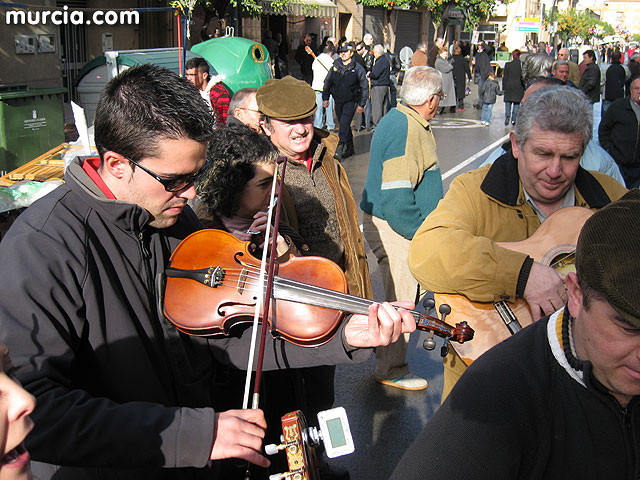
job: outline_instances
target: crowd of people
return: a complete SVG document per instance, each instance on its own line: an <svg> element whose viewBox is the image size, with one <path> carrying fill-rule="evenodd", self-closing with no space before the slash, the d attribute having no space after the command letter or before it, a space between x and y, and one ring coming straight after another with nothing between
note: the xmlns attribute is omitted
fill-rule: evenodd
<svg viewBox="0 0 640 480"><path fill-rule="evenodd" d="M425 390L429 381L412 373L406 360L407 339L417 326L411 308L426 291L490 305L524 302L531 318L499 318L487 332L477 328L478 340L493 336L492 329L522 322L520 331L473 361L453 348L444 357L443 403L397 466L391 478L586 478L634 479L640 469L640 306L636 258L640 258L640 202L637 134L640 115L640 75L622 79L614 54L605 75L608 105L598 129L601 147L594 139L594 103L600 101L600 72L591 49L584 53L585 68L575 84L566 48L553 60L542 44L521 63L518 50L505 66L502 89L488 65L489 47L480 43L475 58L482 122L489 123L497 95L505 93L505 123L514 129L489 164L456 177L445 194L431 119L462 106L471 74L464 45L419 45L397 96L396 59L390 51L367 34L360 43L328 39L314 56L310 35L299 50L302 80L287 75L233 94L198 61L187 63L186 79L153 64L132 67L111 80L101 94L95 117L96 157L76 157L66 169L65 183L23 212L1 242L0 338L12 352L0 344L1 479L76 479L244 479L248 462L255 478L272 478L288 469L282 458L271 463L263 451L264 441L279 443L282 414L301 409L310 421L333 405L335 364L364 362L375 348L377 360L374 379L386 388ZM329 339L308 349L268 334L260 409L240 409L251 339L251 329L234 329L225 336L190 336L170 322L163 309L167 276L193 283L186 271L168 268L172 253L188 236L207 227L243 242L257 260L263 252L283 263L294 257L311 256L340 268L348 295L373 299L365 240L378 262L384 288L384 303L371 302L367 314L348 315ZM575 272L562 273L517 242L529 240L553 223L560 233L576 233ZM354 153L352 125L356 114L355 125L373 129L366 182L359 207L341 161ZM202 275L207 286L223 289L226 275L238 280L231 290L241 292L254 280L243 252L235 252L241 275L212 268ZM349 479L349 472L329 466L322 453L317 462L322 480ZM581 211L584 225L555 225L559 213ZM620 168L626 187L606 171L607 150ZM231 300L215 312L223 316L236 305ZM316 319L310 314L294 320L310 326ZM283 184L277 199L270 194L278 181ZM268 34L270 52L280 45ZM277 226L269 218L278 209ZM592 83L597 74L597 100Z"/></svg>

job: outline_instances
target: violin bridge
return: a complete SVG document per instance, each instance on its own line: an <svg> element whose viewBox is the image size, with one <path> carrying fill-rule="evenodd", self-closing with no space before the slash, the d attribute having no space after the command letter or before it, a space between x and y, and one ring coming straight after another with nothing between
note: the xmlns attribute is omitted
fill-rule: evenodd
<svg viewBox="0 0 640 480"><path fill-rule="evenodd" d="M246 279L248 274L246 268L243 268L240 274L237 285L237 290L240 295L244 294L243 293L246 282Z"/></svg>

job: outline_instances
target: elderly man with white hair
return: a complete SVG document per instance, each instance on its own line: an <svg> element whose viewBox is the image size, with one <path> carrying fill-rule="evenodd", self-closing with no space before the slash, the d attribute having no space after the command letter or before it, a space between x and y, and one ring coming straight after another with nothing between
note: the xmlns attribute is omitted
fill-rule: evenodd
<svg viewBox="0 0 640 480"><path fill-rule="evenodd" d="M385 50L383 46L379 44L374 46L373 53L375 60L370 73L371 91L372 121L374 128L376 127L385 113L389 98L390 74L390 62L388 58L385 54Z"/></svg>
<svg viewBox="0 0 640 480"><path fill-rule="evenodd" d="M415 300L417 292L417 282L409 270L407 260L410 242L414 234L427 216L436 206L443 195L443 187L436 150L436 144L429 122L437 111L442 94L442 77L438 70L424 65L410 68L406 73L401 91L402 103L383 117L372 138L367 176L360 206L363 211L363 233L378 262L383 279L386 300L396 299ZM411 373L405 358L408 345L401 337L394 345L376 349L377 362L375 377L378 382L393 387L409 390L421 390L427 388L427 381Z"/></svg>

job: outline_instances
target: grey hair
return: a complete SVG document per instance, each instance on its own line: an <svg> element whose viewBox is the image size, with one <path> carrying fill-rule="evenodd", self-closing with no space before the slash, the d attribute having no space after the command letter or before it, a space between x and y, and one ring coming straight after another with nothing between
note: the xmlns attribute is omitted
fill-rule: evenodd
<svg viewBox="0 0 640 480"><path fill-rule="evenodd" d="M379 55L383 55L385 52L384 48L382 45L378 44L373 47L374 52L378 54Z"/></svg>
<svg viewBox="0 0 640 480"><path fill-rule="evenodd" d="M557 70L558 66L565 65L569 66L569 62L566 60L557 60L553 63L552 70Z"/></svg>
<svg viewBox="0 0 640 480"><path fill-rule="evenodd" d="M521 145L525 144L534 125L543 131L570 134L583 134L582 146L584 151L591 138L593 125L593 106L589 100L583 92L574 87L550 85L542 87L532 93L521 106L518 114L514 133L516 139Z"/></svg>
<svg viewBox="0 0 640 480"><path fill-rule="evenodd" d="M233 96L231 100L228 108L228 112L233 115L233 113L237 108L241 108L245 107L248 103L252 95L255 95L257 91L257 88L244 88L237 91Z"/></svg>
<svg viewBox="0 0 640 480"><path fill-rule="evenodd" d="M416 46L416 50L420 50L421 49L426 48L426 43L424 41L420 41Z"/></svg>
<svg viewBox="0 0 640 480"><path fill-rule="evenodd" d="M442 76L440 72L434 68L425 66L416 66L409 69L405 74L400 94L401 98L406 104L419 106L425 104L432 95L439 93L442 89Z"/></svg>

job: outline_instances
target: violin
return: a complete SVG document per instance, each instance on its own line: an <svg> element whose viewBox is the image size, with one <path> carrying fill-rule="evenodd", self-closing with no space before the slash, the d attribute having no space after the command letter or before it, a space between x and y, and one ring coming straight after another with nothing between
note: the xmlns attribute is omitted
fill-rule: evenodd
<svg viewBox="0 0 640 480"><path fill-rule="evenodd" d="M256 303L261 304L264 291L259 292L260 263L249 251L250 243L239 240L231 234L220 230L208 229L198 231L185 238L172 253L167 270L163 311L166 317L183 333L198 336L227 335L235 325L250 323ZM347 294L347 282L342 269L332 261L321 257L289 257L277 261L269 314L266 319L262 318L272 336L283 339L298 346L313 347L326 343L335 335L346 312L368 315L368 308L374 301ZM462 343L473 338L474 331L464 321L454 327L434 317L411 311L416 321L417 328L451 341Z"/></svg>

